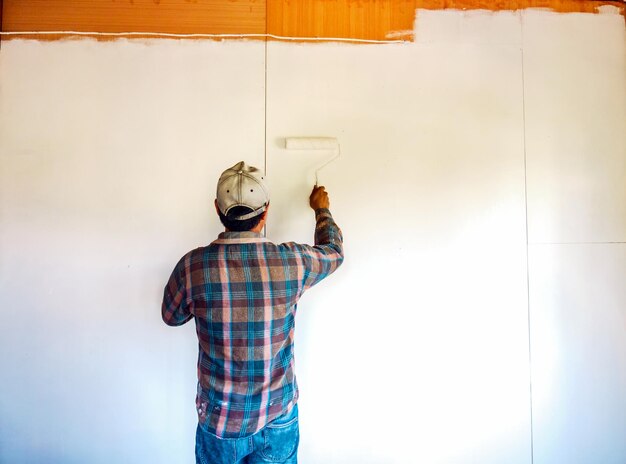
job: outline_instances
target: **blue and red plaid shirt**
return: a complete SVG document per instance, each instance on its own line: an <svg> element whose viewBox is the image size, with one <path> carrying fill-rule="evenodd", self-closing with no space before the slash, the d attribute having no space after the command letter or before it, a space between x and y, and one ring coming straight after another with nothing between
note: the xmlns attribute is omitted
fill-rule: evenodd
<svg viewBox="0 0 626 464"><path fill-rule="evenodd" d="M220 438L238 438L254 434L279 415L289 412L299 397L294 368L294 332L297 303L303 292L333 272L343 261L342 234L328 209L317 209L316 214L315 246L292 243L276 245L255 232L224 232L208 246L195 249L183 256L176 266L165 288L162 309L163 322L173 326L182 325L194 317L199 342L197 410L200 423Z"/></svg>

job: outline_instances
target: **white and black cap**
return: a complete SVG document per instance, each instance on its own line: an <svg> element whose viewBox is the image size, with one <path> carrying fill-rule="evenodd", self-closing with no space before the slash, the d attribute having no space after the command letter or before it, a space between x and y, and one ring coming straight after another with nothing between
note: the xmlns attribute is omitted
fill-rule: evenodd
<svg viewBox="0 0 626 464"><path fill-rule="evenodd" d="M248 166L243 160L232 167L224 171L220 177L217 186L217 201L218 207L221 213L227 216L229 211L233 208L239 206L243 206L252 209L252 212L239 216L229 218L235 220L247 220L262 214L267 208L269 201L269 191L265 183L264 176L258 168L252 166Z"/></svg>

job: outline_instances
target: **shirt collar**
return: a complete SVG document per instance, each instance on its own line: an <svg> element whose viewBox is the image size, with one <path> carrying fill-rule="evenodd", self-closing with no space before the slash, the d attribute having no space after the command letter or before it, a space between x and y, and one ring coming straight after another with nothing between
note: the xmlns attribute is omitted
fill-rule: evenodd
<svg viewBox="0 0 626 464"><path fill-rule="evenodd" d="M227 231L219 234L218 238L212 243L217 244L232 244L253 243L257 243L270 242L267 238L263 237L261 233L253 232L249 231L241 232Z"/></svg>

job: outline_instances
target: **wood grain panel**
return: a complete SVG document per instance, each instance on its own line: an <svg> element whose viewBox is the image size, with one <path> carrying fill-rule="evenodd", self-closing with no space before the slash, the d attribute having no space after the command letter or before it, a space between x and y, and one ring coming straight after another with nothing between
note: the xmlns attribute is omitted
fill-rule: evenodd
<svg viewBox="0 0 626 464"><path fill-rule="evenodd" d="M268 33L280 36L313 38L346 38L376 40L397 39L412 39L415 14L415 5L414 0L268 0Z"/></svg>
<svg viewBox="0 0 626 464"><path fill-rule="evenodd" d="M106 33L137 32L180 34L269 34L284 37L311 38L336 38L378 40L397 39L412 40L416 9L503 10L518 10L526 8L545 8L560 12L583 12L596 13L601 5L613 5L620 9L622 16L626 13L625 4L621 1L575 0L3 0L2 30L9 32L32 31L70 31ZM63 35L31 36L39 39L52 40L65 37ZM2 36L6 39L14 36Z"/></svg>
<svg viewBox="0 0 626 464"><path fill-rule="evenodd" d="M4 0L3 31L72 31L95 32L143 32L225 34L264 34L266 23L265 13L266 9L265 0Z"/></svg>

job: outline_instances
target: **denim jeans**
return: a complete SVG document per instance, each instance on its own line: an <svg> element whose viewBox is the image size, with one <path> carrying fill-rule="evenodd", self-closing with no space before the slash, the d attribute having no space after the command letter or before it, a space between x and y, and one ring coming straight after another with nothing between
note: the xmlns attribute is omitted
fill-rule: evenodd
<svg viewBox="0 0 626 464"><path fill-rule="evenodd" d="M297 464L297 450L299 441L298 410L297 403L289 413L277 418L253 435L248 437L232 439L221 439L206 430L198 423L196 434L196 464L264 464L268 463Z"/></svg>

